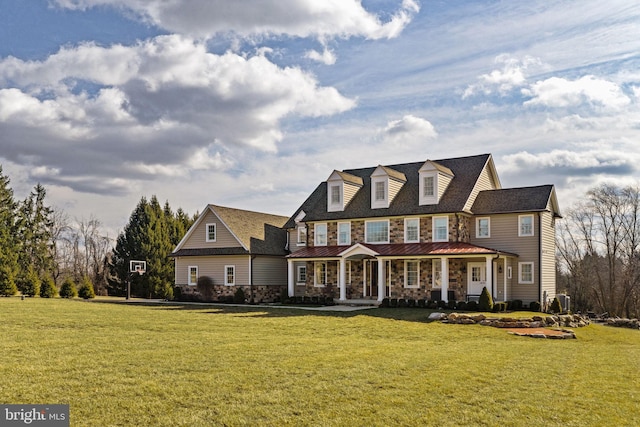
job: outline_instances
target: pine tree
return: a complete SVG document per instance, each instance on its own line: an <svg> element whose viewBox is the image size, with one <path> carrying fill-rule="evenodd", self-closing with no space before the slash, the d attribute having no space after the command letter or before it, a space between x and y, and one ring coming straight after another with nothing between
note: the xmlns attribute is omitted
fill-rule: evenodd
<svg viewBox="0 0 640 427"><path fill-rule="evenodd" d="M0 164L0 294L5 295L14 295L17 291L15 280L18 270L18 256L19 248L17 244L17 225L16 221L17 215L17 204L14 199L13 195L13 191L10 187L10 179L2 173L2 167Z"/></svg>
<svg viewBox="0 0 640 427"><path fill-rule="evenodd" d="M35 188L26 199L20 204L18 212L18 240L21 244L19 255L19 263L22 270L28 270L32 265L38 275L50 274L54 264L53 253L53 244L51 232L53 224L53 210L45 204L46 190L41 184L37 184Z"/></svg>
<svg viewBox="0 0 640 427"><path fill-rule="evenodd" d="M88 276L84 275L82 283L78 291L78 296L84 299L90 299L95 298L95 293L93 284Z"/></svg>
<svg viewBox="0 0 640 427"><path fill-rule="evenodd" d="M67 298L71 299L77 296L77 291L76 286L72 278L68 277L69 278L66 278L62 285L59 293L61 298Z"/></svg>
<svg viewBox="0 0 640 427"><path fill-rule="evenodd" d="M479 298L478 305L478 310L481 311L491 311L493 307L493 301L491 295L486 287L483 287L483 289Z"/></svg>
<svg viewBox="0 0 640 427"><path fill-rule="evenodd" d="M51 298L55 297L58 292L53 277L47 275L42 281L40 289L40 298Z"/></svg>
<svg viewBox="0 0 640 427"><path fill-rule="evenodd" d="M24 296L28 296L32 297L36 295L39 295L40 291L41 281L39 277L32 264L31 264L25 269L20 271L23 273L18 275L17 286L20 291Z"/></svg>

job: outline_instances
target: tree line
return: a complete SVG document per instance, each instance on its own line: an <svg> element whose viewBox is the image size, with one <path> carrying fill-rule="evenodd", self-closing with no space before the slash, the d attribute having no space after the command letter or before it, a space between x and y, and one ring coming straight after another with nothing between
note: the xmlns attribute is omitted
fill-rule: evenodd
<svg viewBox="0 0 640 427"><path fill-rule="evenodd" d="M174 275L174 263L167 257L194 221L197 216L191 217L179 208L174 214L168 202L161 206L154 195L149 201L143 196L131 215L129 222L115 240L106 233L100 220L92 216L88 219L71 219L63 210L51 208L46 202L46 189L38 183L24 200L15 200L9 177L4 174L0 164L0 295L14 295L19 291L24 295L30 296L41 294L51 297L52 289L56 291L64 284L74 283L92 287L91 291L101 295L124 295L127 281L131 279L133 296L171 298ZM147 261L147 275L132 277L129 273L129 263L131 259Z"/></svg>

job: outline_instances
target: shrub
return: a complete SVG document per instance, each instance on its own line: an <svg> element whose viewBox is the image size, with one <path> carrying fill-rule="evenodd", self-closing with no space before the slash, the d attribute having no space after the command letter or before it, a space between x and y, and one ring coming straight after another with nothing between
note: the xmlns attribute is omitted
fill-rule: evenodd
<svg viewBox="0 0 640 427"><path fill-rule="evenodd" d="M553 313L561 313L562 311L562 307L560 301L557 297L555 297L550 306L550 311Z"/></svg>
<svg viewBox="0 0 640 427"><path fill-rule="evenodd" d="M425 308L426 306L426 300L424 299L421 299L417 300L417 306L420 308Z"/></svg>
<svg viewBox="0 0 640 427"><path fill-rule="evenodd" d="M244 290L242 288L238 288L235 292L234 297L234 303L239 304L244 304L246 299Z"/></svg>
<svg viewBox="0 0 640 427"><path fill-rule="evenodd" d="M457 304L455 300L449 300L447 303L447 308L451 310L457 309L456 308Z"/></svg>
<svg viewBox="0 0 640 427"><path fill-rule="evenodd" d="M535 312L539 312L541 310L541 306L540 302L536 301L529 303L529 311Z"/></svg>
<svg viewBox="0 0 640 427"><path fill-rule="evenodd" d="M388 308L390 305L389 298L383 298L380 305L379 304L379 308Z"/></svg>
<svg viewBox="0 0 640 427"><path fill-rule="evenodd" d="M478 310L481 311L491 311L493 307L493 301L491 296L487 288L483 286L483 289L479 298L478 305Z"/></svg>
<svg viewBox="0 0 640 427"><path fill-rule="evenodd" d="M78 293L77 292L76 286L72 279L69 276L63 283L60 289L60 297L64 298L68 298L70 299L76 297Z"/></svg>
<svg viewBox="0 0 640 427"><path fill-rule="evenodd" d="M173 289L173 296L174 300L181 301L182 299L182 290L180 286L175 286Z"/></svg>
<svg viewBox="0 0 640 427"><path fill-rule="evenodd" d="M414 299L408 299L407 302L407 306L411 308L415 307L416 305L416 303Z"/></svg>
<svg viewBox="0 0 640 427"><path fill-rule="evenodd" d="M432 300L428 300L426 304L426 308L431 309L435 309L439 306L438 305L437 301Z"/></svg>
<svg viewBox="0 0 640 427"><path fill-rule="evenodd" d="M407 307L407 303L405 299L403 298L401 298L397 300L397 306L400 307Z"/></svg>
<svg viewBox="0 0 640 427"><path fill-rule="evenodd" d="M390 307L393 308L397 307L398 305L398 299L394 298L393 298L389 300L390 304Z"/></svg>
<svg viewBox="0 0 640 427"><path fill-rule="evenodd" d="M523 306L523 301L521 300L514 300L509 302L509 309L514 311L518 310L522 310Z"/></svg>
<svg viewBox="0 0 640 427"><path fill-rule="evenodd" d="M212 278L208 276L202 276L198 278L196 287L203 301L212 301L214 293L214 282Z"/></svg>
<svg viewBox="0 0 640 427"><path fill-rule="evenodd" d="M78 296L84 299L90 299L95 298L95 292L93 286L93 284L90 279L86 276L84 276L83 281L79 289L78 290Z"/></svg>
<svg viewBox="0 0 640 427"><path fill-rule="evenodd" d="M478 302L476 301L468 301L466 304L466 309L469 311L478 311Z"/></svg>
<svg viewBox="0 0 640 427"><path fill-rule="evenodd" d="M447 308L447 303L443 300L441 300L437 302L437 307L442 309Z"/></svg>
<svg viewBox="0 0 640 427"><path fill-rule="evenodd" d="M334 301L333 297L327 296L326 295L324 304L328 306L333 306L335 304Z"/></svg>
<svg viewBox="0 0 640 427"><path fill-rule="evenodd" d="M284 304L291 302L289 300L288 289L287 287L283 287L280 291L280 302Z"/></svg>
<svg viewBox="0 0 640 427"><path fill-rule="evenodd" d="M456 309L459 310L463 311L467 310L467 305L465 301L458 301L456 304Z"/></svg>
<svg viewBox="0 0 640 427"><path fill-rule="evenodd" d="M25 273L19 277L17 282L17 286L23 295L32 297L39 294L40 289L41 281L38 275L35 271L31 265L29 268L23 272Z"/></svg>
<svg viewBox="0 0 640 427"><path fill-rule="evenodd" d="M54 281L52 277L48 276L43 280L40 290L39 294L41 298L51 298L55 297L58 292Z"/></svg>
<svg viewBox="0 0 640 427"><path fill-rule="evenodd" d="M493 312L503 312L507 310L508 304L507 302L499 302L495 303L492 309Z"/></svg>

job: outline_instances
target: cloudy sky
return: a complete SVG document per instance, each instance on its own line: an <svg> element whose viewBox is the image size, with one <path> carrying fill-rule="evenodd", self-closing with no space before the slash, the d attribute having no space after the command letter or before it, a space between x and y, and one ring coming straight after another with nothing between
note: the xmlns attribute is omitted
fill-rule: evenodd
<svg viewBox="0 0 640 427"><path fill-rule="evenodd" d="M531 1L317 0L0 0L0 162L17 196L23 199L38 181L47 187L49 203L77 218L95 216L115 233L123 227L140 197L153 195L192 214L209 203L290 215L318 184L334 170L492 153L504 188L555 183L562 207L566 209L590 188L602 182L633 184L640 182L640 6L627 0Z"/></svg>

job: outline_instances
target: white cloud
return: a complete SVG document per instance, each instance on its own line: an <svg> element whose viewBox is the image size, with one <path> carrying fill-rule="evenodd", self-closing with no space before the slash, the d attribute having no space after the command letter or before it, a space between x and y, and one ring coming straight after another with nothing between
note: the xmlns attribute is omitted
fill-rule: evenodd
<svg viewBox="0 0 640 427"><path fill-rule="evenodd" d="M360 0L252 0L240 1L216 0L55 0L60 7L83 10L89 8L106 5L133 11L152 23L170 31L195 37L211 37L217 34L232 32L244 37L260 35L283 35L300 37L335 38L363 37L371 39L396 38L421 7L416 0L403 0L398 9L387 22L382 22L379 17L365 10Z"/></svg>
<svg viewBox="0 0 640 427"><path fill-rule="evenodd" d="M519 59L507 54L501 54L495 58L495 64L502 64L502 68L493 70L489 73L480 75L476 84L469 85L464 92L463 99L478 93L489 95L496 91L503 96L507 94L515 88L521 87L526 84L526 72L529 67L533 65L541 65L540 59L529 56Z"/></svg>
<svg viewBox="0 0 640 427"><path fill-rule="evenodd" d="M551 107L570 107L585 104L615 109L619 109L626 106L630 103L630 99L626 96L618 85L610 81L588 75L576 80L569 80L558 77L553 77L537 82L527 89L523 89L523 94L532 98L524 103L527 105L541 105Z"/></svg>
<svg viewBox="0 0 640 427"><path fill-rule="evenodd" d="M331 65L335 64L337 58L334 52L326 47L325 47L322 53L315 50L309 50L305 53L305 57L312 60L320 62L326 65Z"/></svg>
<svg viewBox="0 0 640 427"><path fill-rule="evenodd" d="M410 146L424 143L437 137L437 133L434 127L428 120L411 115L405 115L402 119L390 121L384 129L382 129L379 135L383 142L398 146Z"/></svg>
<svg viewBox="0 0 640 427"><path fill-rule="evenodd" d="M353 108L356 102L344 97L334 87L321 87L314 76L296 67L280 67L268 60L262 51L253 56L241 56L230 52L220 55L207 52L204 44L182 36L172 35L154 38L129 47L120 46L102 47L91 44L64 48L42 61L22 61L14 58L0 59L0 82L12 82L13 88L0 90L0 130L4 140L2 157L14 161L28 159L32 166L49 168L74 177L64 182L89 191L90 185L84 185L78 177L86 177L86 183L97 182L96 176L111 176L114 172L131 177L174 176L180 165L190 165L196 169L207 167L226 168L230 162L223 157L230 147L250 148L265 152L275 152L282 138L281 121L288 116L313 117L333 115ZM101 159L99 167L89 166L96 157ZM208 152L214 140L218 148ZM105 183L100 183L101 192L109 186ZM74 161L69 160L69 153L74 153Z"/></svg>

